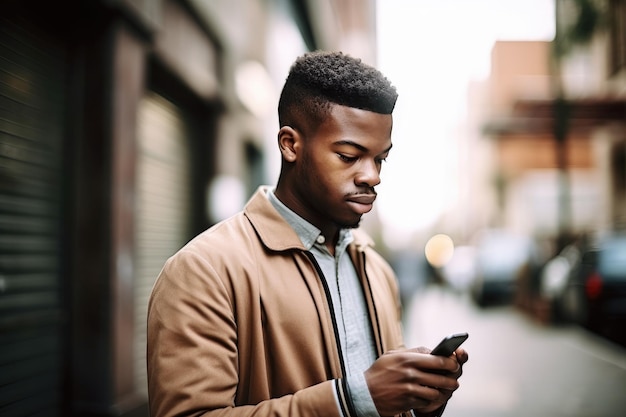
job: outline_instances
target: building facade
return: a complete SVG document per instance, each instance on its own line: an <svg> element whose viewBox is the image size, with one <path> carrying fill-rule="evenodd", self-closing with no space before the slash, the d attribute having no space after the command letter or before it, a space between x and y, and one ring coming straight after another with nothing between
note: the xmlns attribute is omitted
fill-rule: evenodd
<svg viewBox="0 0 626 417"><path fill-rule="evenodd" d="M494 47L492 57L492 71L488 84L487 100L489 111L485 113L481 127L490 147L494 162L490 178L492 220L499 226L519 230L539 239L553 241L556 252L578 235L590 236L623 229L626 210L624 193L626 142L626 67L624 63L625 23L625 1L558 0L556 4L556 36L553 42L498 42Z"/></svg>
<svg viewBox="0 0 626 417"><path fill-rule="evenodd" d="M275 182L277 166L275 143L277 94L294 57L310 49L340 49L375 63L375 1L240 0L69 0L57 2L8 0L0 18L0 270L0 414L4 416L43 415L83 416L146 415L145 334L146 303L153 283L164 261L190 238L238 208L259 184Z"/></svg>

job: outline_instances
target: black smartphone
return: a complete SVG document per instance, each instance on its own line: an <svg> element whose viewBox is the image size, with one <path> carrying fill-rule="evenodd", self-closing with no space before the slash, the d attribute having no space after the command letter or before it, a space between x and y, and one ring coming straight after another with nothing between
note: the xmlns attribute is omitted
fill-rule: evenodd
<svg viewBox="0 0 626 417"><path fill-rule="evenodd" d="M450 356L468 337L468 333L464 332L449 335L444 338L430 353L434 355L446 356Z"/></svg>

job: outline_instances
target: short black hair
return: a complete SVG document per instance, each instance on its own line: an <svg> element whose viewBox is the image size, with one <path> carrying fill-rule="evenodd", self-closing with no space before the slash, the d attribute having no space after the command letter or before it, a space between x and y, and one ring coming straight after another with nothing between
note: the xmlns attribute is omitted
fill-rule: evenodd
<svg viewBox="0 0 626 417"><path fill-rule="evenodd" d="M287 125L297 128L314 127L323 121L329 113L332 103L384 114L392 114L398 96L396 89L380 71L356 58L340 52L313 51L298 57L291 67L280 96L278 108L279 123L281 127ZM300 126L304 123L309 126Z"/></svg>

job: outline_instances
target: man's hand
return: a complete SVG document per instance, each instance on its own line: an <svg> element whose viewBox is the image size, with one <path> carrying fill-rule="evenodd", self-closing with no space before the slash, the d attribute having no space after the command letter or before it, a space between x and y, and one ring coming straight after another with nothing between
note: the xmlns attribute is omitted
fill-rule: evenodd
<svg viewBox="0 0 626 417"><path fill-rule="evenodd" d="M457 349L454 354L449 357L430 355L430 350L426 348L417 348L413 349L390 351L381 356L364 374L372 397L380 416L392 416L412 409L420 413L428 413L436 410L445 404L459 386L457 379L462 375L462 366L468 359L468 353L462 348Z"/></svg>

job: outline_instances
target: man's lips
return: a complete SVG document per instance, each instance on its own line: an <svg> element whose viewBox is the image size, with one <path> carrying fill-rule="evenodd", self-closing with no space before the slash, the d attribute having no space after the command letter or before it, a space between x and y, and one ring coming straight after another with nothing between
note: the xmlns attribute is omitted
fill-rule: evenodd
<svg viewBox="0 0 626 417"><path fill-rule="evenodd" d="M348 203L357 214L363 214L369 212L372 208L374 202L376 198L376 194L369 193L367 194L358 194L350 195L347 199Z"/></svg>
<svg viewBox="0 0 626 417"><path fill-rule="evenodd" d="M364 204L369 205L373 204L376 198L376 194L355 194L357 195L352 195L347 198L348 201L360 204Z"/></svg>

